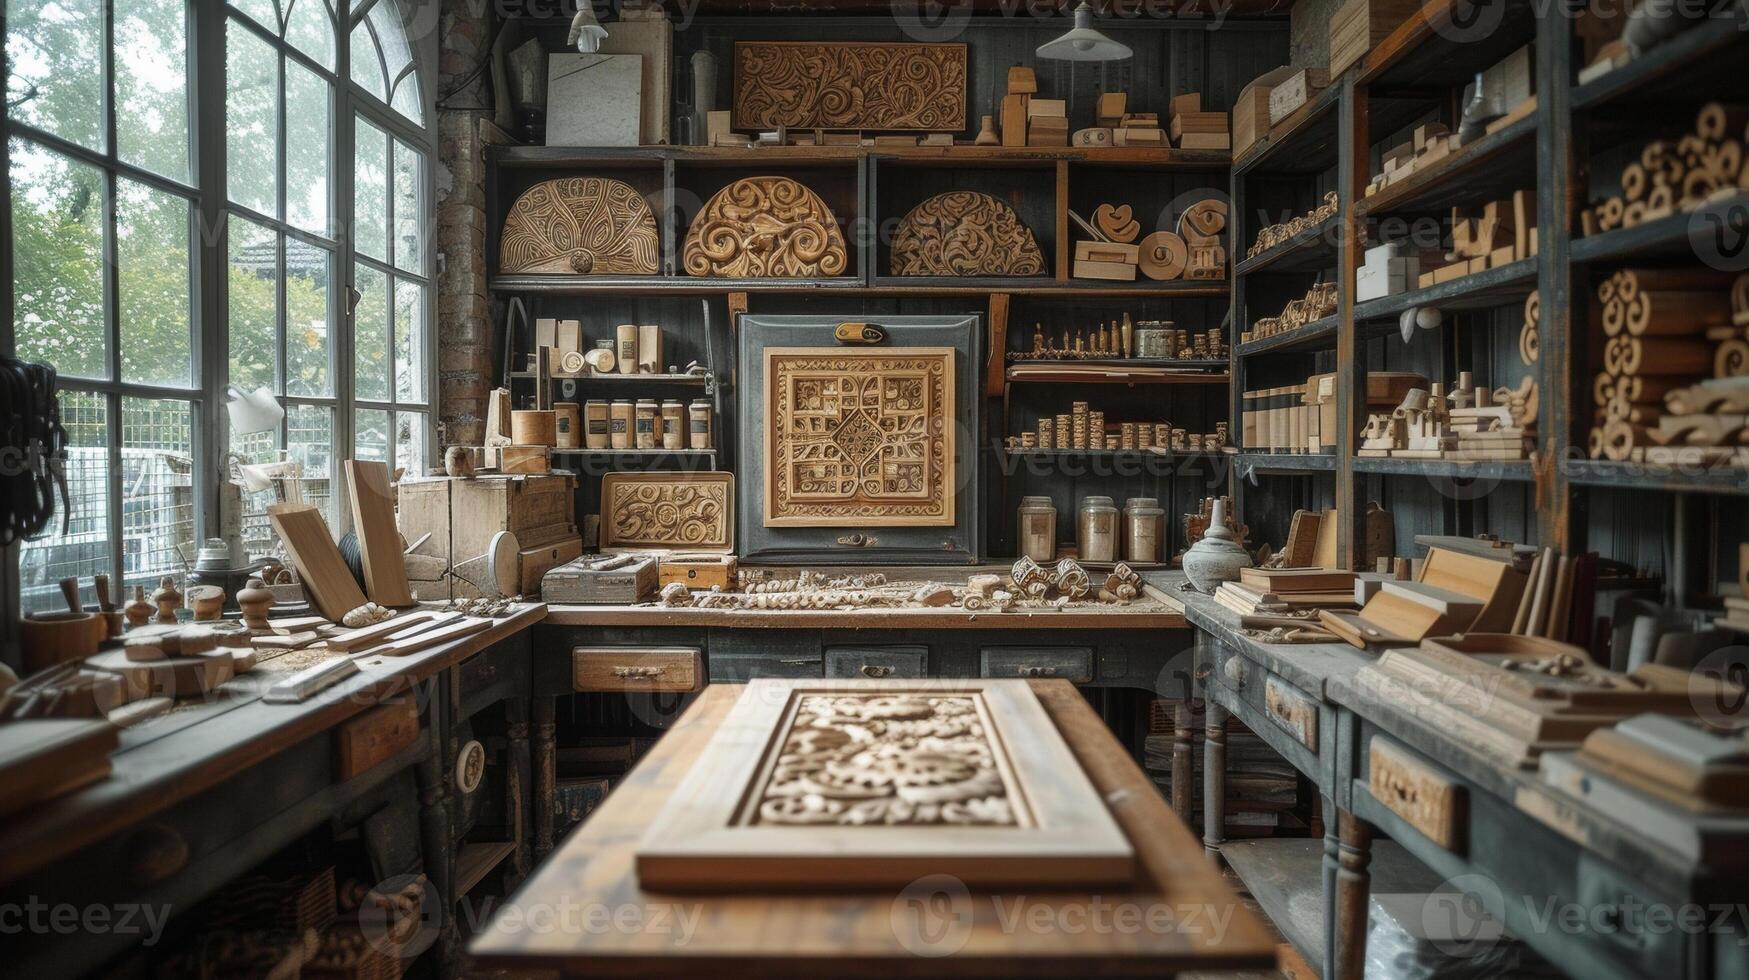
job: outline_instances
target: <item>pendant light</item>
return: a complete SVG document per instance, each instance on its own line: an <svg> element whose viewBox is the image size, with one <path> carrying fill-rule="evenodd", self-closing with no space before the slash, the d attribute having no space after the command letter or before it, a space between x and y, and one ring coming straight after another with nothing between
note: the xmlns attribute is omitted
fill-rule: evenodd
<svg viewBox="0 0 1749 980"><path fill-rule="evenodd" d="M601 25L593 9L593 0L579 0L577 13L572 22L566 46L575 46L576 50L585 54L598 52L602 40L609 34Z"/></svg>
<svg viewBox="0 0 1749 980"><path fill-rule="evenodd" d="M1130 58L1133 53L1129 47L1112 39L1092 28L1093 11L1087 0L1083 0L1073 13L1074 27L1063 36L1038 47L1035 53L1039 58L1073 61L1112 61Z"/></svg>

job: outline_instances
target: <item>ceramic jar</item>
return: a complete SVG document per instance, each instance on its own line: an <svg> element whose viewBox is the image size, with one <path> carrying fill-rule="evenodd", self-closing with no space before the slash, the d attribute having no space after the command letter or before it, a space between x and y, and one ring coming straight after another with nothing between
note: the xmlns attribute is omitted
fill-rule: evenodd
<svg viewBox="0 0 1749 980"><path fill-rule="evenodd" d="M1165 511L1155 498L1140 497L1127 499L1122 516L1122 550L1124 560L1132 563L1151 564L1160 562L1164 529Z"/></svg>
<svg viewBox="0 0 1749 980"><path fill-rule="evenodd" d="M1220 583L1238 579L1241 569L1253 566L1252 558L1237 542L1231 529L1227 527L1227 498L1217 498L1214 502L1209 526L1202 537L1186 551L1182 563L1185 574L1193 587L1204 593L1212 593Z"/></svg>
<svg viewBox="0 0 1749 980"><path fill-rule="evenodd" d="M1090 496L1083 499L1079 509L1077 527L1077 555L1082 562L1112 562L1117 560L1118 526L1118 511L1112 498L1108 496Z"/></svg>
<svg viewBox="0 0 1749 980"><path fill-rule="evenodd" d="M1047 496L1026 496L1021 499L1018 511L1017 549L1019 554L1041 564L1048 564L1055 561L1057 522L1057 511L1051 498Z"/></svg>

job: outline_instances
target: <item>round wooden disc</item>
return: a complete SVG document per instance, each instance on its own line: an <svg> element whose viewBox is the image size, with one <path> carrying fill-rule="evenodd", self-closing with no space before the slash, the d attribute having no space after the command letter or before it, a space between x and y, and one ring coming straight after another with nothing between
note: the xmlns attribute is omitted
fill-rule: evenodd
<svg viewBox="0 0 1749 980"><path fill-rule="evenodd" d="M1171 231L1160 231L1149 234L1140 241L1138 255L1138 269L1151 279L1163 281L1177 279L1183 274L1188 258L1187 246L1181 237Z"/></svg>
<svg viewBox="0 0 1749 980"><path fill-rule="evenodd" d="M488 545L486 554L488 566L491 570L496 589L502 596L511 596L520 593L518 558L520 545L516 535L509 531L501 531L494 534Z"/></svg>

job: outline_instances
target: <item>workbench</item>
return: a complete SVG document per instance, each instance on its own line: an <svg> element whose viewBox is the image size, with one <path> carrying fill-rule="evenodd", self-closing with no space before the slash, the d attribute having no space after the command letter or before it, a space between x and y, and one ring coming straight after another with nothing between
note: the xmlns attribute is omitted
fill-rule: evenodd
<svg viewBox="0 0 1749 980"><path fill-rule="evenodd" d="M1651 829L1630 824L1545 784L1535 770L1512 767L1370 692L1358 673L1377 656L1344 643L1271 645L1241 634L1237 616L1203 594L1179 591L1181 573L1151 573L1144 577L1160 591L1180 595L1193 631L1197 694L1204 699L1204 847L1210 856L1229 865L1285 935L1327 978L1361 978L1365 961L1369 892L1460 892L1560 970L1583 977L1749 977L1749 926L1739 905L1749 864L1749 847L1736 849L1740 859L1721 866L1685 860ZM1224 841L1225 739L1228 716L1236 717L1292 763L1322 794L1326 834L1317 861L1302 840ZM1376 740L1392 746L1455 796L1459 817L1450 846L1443 846L1369 789L1370 752ZM1175 790L1188 779L1197 735L1188 725L1177 729L1173 765ZM1658 917L1688 909L1701 918L1699 927L1684 929Z"/></svg>

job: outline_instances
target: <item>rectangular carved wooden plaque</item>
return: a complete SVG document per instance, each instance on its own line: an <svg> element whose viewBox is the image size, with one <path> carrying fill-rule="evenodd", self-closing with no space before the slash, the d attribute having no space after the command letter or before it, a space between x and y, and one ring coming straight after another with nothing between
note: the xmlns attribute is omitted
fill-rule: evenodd
<svg viewBox="0 0 1749 980"><path fill-rule="evenodd" d="M734 476L726 472L622 472L603 475L601 494L601 547L603 551L669 550L730 552L733 548L734 516Z"/></svg>
<svg viewBox="0 0 1749 980"><path fill-rule="evenodd" d="M845 130L958 132L966 129L967 49L965 44L746 41L736 43L733 125L740 130L780 126Z"/></svg>
<svg viewBox="0 0 1749 980"><path fill-rule="evenodd" d="M638 875L644 889L700 889L757 887L844 888L906 884L925 874L951 874L970 885L1112 884L1129 880L1133 872L1133 850L1025 681L983 680L921 681L761 680L752 681L637 849Z"/></svg>
<svg viewBox="0 0 1749 980"><path fill-rule="evenodd" d="M767 348L765 352L764 519L765 526L950 526L954 524L954 349L945 346L859 350L836 348Z"/></svg>

